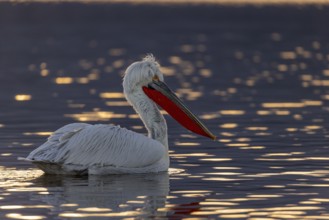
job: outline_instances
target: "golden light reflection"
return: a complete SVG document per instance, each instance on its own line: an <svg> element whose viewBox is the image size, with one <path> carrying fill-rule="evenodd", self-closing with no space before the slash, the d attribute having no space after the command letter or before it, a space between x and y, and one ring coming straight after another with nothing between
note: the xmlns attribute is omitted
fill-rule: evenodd
<svg viewBox="0 0 329 220"><path fill-rule="evenodd" d="M194 46L192 45L184 44L186 45L182 45L180 48L181 51L185 53L189 53L193 51L194 50Z"/></svg>
<svg viewBox="0 0 329 220"><path fill-rule="evenodd" d="M288 65L283 64L279 64L277 67L278 71L283 72L288 71L289 67L288 69Z"/></svg>
<svg viewBox="0 0 329 220"><path fill-rule="evenodd" d="M301 74L301 79L304 81L311 81L313 78L313 76L308 74L303 74L302 76Z"/></svg>
<svg viewBox="0 0 329 220"><path fill-rule="evenodd" d="M236 141L241 142L249 142L252 140L250 138L240 137L242 138L237 138Z"/></svg>
<svg viewBox="0 0 329 220"><path fill-rule="evenodd" d="M131 126L132 129L139 130L144 129L144 126L140 126L136 125L135 126Z"/></svg>
<svg viewBox="0 0 329 220"><path fill-rule="evenodd" d="M88 84L89 82L89 78L85 77L78 77L77 79L76 77L76 82L80 84Z"/></svg>
<svg viewBox="0 0 329 220"><path fill-rule="evenodd" d="M117 114L113 112L99 111L97 112L85 112L78 114L66 114L63 116L73 118L74 120L83 122L88 121L108 121L109 119L116 118L125 118L126 116L126 114Z"/></svg>
<svg viewBox="0 0 329 220"><path fill-rule="evenodd" d="M4 210L17 209L32 209L36 208L41 209L48 209L53 208L53 206L47 205L7 205L3 206L0 206L0 209Z"/></svg>
<svg viewBox="0 0 329 220"><path fill-rule="evenodd" d="M232 129L238 127L238 124L236 123L228 123L220 125L221 128L230 129Z"/></svg>
<svg viewBox="0 0 329 220"><path fill-rule="evenodd" d="M5 191L12 192L38 192L47 191L47 188L41 187L18 187L14 188L10 188Z"/></svg>
<svg viewBox="0 0 329 220"><path fill-rule="evenodd" d="M130 106L130 104L126 101L107 101L105 104L108 106Z"/></svg>
<svg viewBox="0 0 329 220"><path fill-rule="evenodd" d="M290 102L272 103L262 103L262 107L267 108L302 108L308 106L319 106L323 105L323 102L319 100L304 100L301 102Z"/></svg>
<svg viewBox="0 0 329 220"><path fill-rule="evenodd" d="M170 156L174 158L178 158L181 159L191 157L208 157L213 156L215 155L211 155L206 153L199 153L183 154L177 154L171 153Z"/></svg>
<svg viewBox="0 0 329 220"><path fill-rule="evenodd" d="M322 209L322 207L314 206L283 206L279 207L274 207L268 208L264 208L264 210L269 211L295 211L302 210L300 211L313 210L317 210Z"/></svg>
<svg viewBox="0 0 329 220"><path fill-rule="evenodd" d="M238 170L242 168L238 167L213 167L213 169L220 170Z"/></svg>
<svg viewBox="0 0 329 220"><path fill-rule="evenodd" d="M324 103L320 100L305 100L302 102L306 105L304 106L322 106L323 104Z"/></svg>
<svg viewBox="0 0 329 220"><path fill-rule="evenodd" d="M224 143L229 143L233 141L230 139L222 139L222 138L218 140L219 142Z"/></svg>
<svg viewBox="0 0 329 220"><path fill-rule="evenodd" d="M291 162L298 161L304 161L307 159L305 158L257 158L254 160L265 161L293 161Z"/></svg>
<svg viewBox="0 0 329 220"><path fill-rule="evenodd" d="M302 120L303 118L303 116L299 114L294 114L293 117L295 120Z"/></svg>
<svg viewBox="0 0 329 220"><path fill-rule="evenodd" d="M256 82L255 79L249 79L245 81L246 85L251 87L255 85Z"/></svg>
<svg viewBox="0 0 329 220"><path fill-rule="evenodd" d="M228 176L234 176L243 174L244 173L229 172L212 172L210 173L202 173L202 175L213 175Z"/></svg>
<svg viewBox="0 0 329 220"><path fill-rule="evenodd" d="M263 146L248 146L244 147L240 147L240 149L245 149L243 150L247 149L256 150L264 149L267 147Z"/></svg>
<svg viewBox="0 0 329 220"><path fill-rule="evenodd" d="M246 130L255 131L264 131L268 130L268 127L246 127Z"/></svg>
<svg viewBox="0 0 329 220"><path fill-rule="evenodd" d="M169 57L169 62L173 64L180 64L182 61L180 57L176 56L173 56Z"/></svg>
<svg viewBox="0 0 329 220"><path fill-rule="evenodd" d="M171 67L164 67L162 66L161 65L160 70L165 76L171 76L175 75L175 68Z"/></svg>
<svg viewBox="0 0 329 220"><path fill-rule="evenodd" d="M126 52L126 50L122 48L112 48L114 49L109 49L109 55L112 56L121 56L125 54Z"/></svg>
<svg viewBox="0 0 329 220"><path fill-rule="evenodd" d="M71 212L67 212L59 214L60 217L73 218L80 218L97 217L121 217L136 216L140 214L139 212L133 211L123 211L121 212L101 213L85 213Z"/></svg>
<svg viewBox="0 0 329 220"><path fill-rule="evenodd" d="M141 200L130 200L125 203L132 204L142 204L145 202Z"/></svg>
<svg viewBox="0 0 329 220"><path fill-rule="evenodd" d="M326 86L324 87L329 86L329 80L320 80L316 79L318 80L313 80L311 81L311 85L316 86Z"/></svg>
<svg viewBox="0 0 329 220"><path fill-rule="evenodd" d="M225 115L244 115L245 113L245 111L243 110L223 110L219 111L220 114Z"/></svg>
<svg viewBox="0 0 329 220"><path fill-rule="evenodd" d="M54 132L25 132L22 134L29 136L33 135L40 136L49 136Z"/></svg>
<svg viewBox="0 0 329 220"><path fill-rule="evenodd" d="M207 201L200 202L200 205L211 206L209 205L214 206L234 206L239 205L239 203L231 202L219 201L208 199L205 200Z"/></svg>
<svg viewBox="0 0 329 220"><path fill-rule="evenodd" d="M218 113L214 113L210 114L205 114L200 116L200 118L205 120L209 120L213 119L218 118L220 117Z"/></svg>
<svg viewBox="0 0 329 220"><path fill-rule="evenodd" d="M295 52L293 51L284 51L286 52L281 52L280 55L281 58L284 59L296 59L297 56Z"/></svg>
<svg viewBox="0 0 329 220"><path fill-rule="evenodd" d="M112 66L117 69L123 67L125 63L126 62L122 59L118 60L117 60L112 63Z"/></svg>
<svg viewBox="0 0 329 220"><path fill-rule="evenodd" d="M270 153L262 155L265 157L280 156L290 156L293 154L291 153Z"/></svg>
<svg viewBox="0 0 329 220"><path fill-rule="evenodd" d="M264 188L284 188L287 186L281 185L264 185Z"/></svg>
<svg viewBox="0 0 329 220"><path fill-rule="evenodd" d="M182 89L178 89L177 92L176 92L179 97L185 97L187 100L192 101L196 100L202 96L202 93L198 91L193 91L192 89L188 88L180 88Z"/></svg>
<svg viewBox="0 0 329 220"><path fill-rule="evenodd" d="M221 132L220 134L221 136L232 137L236 135L233 133L225 132Z"/></svg>
<svg viewBox="0 0 329 220"><path fill-rule="evenodd" d="M49 70L45 69L43 69L40 71L40 75L44 77L49 75Z"/></svg>
<svg viewBox="0 0 329 220"><path fill-rule="evenodd" d="M12 219L30 220L36 220L45 219L46 217L47 216L36 215L32 215L30 216L26 215L22 215L18 213L10 213L5 215L7 216L5 217Z"/></svg>
<svg viewBox="0 0 329 220"><path fill-rule="evenodd" d="M322 71L323 75L325 76L329 76L329 69L326 69Z"/></svg>
<svg viewBox="0 0 329 220"><path fill-rule="evenodd" d="M209 69L201 69L200 71L200 75L204 77L211 77L212 75L212 71Z"/></svg>
<svg viewBox="0 0 329 220"><path fill-rule="evenodd" d="M88 74L87 78L89 79L87 80L98 80L99 78L99 70L95 69L94 68L92 72Z"/></svg>
<svg viewBox="0 0 329 220"><path fill-rule="evenodd" d="M137 114L130 114L128 117L128 118L133 119L138 119L141 117Z"/></svg>
<svg viewBox="0 0 329 220"><path fill-rule="evenodd" d="M273 112L266 110L259 110L255 113L257 113L257 115L263 115L261 116L268 115L269 115Z"/></svg>
<svg viewBox="0 0 329 220"><path fill-rule="evenodd" d="M171 191L171 193L176 194L193 194L198 193L196 194L206 193L210 193L213 191L207 190L179 190L177 191Z"/></svg>
<svg viewBox="0 0 329 220"><path fill-rule="evenodd" d="M218 210L217 213L218 214L230 214L243 213L247 213L256 211L256 209L243 209L233 208L231 208L229 209Z"/></svg>
<svg viewBox="0 0 329 220"><path fill-rule="evenodd" d="M307 125L309 126L305 126L304 129L309 130L315 130L322 129L322 126L316 125Z"/></svg>
<svg viewBox="0 0 329 220"><path fill-rule="evenodd" d="M263 102L262 107L267 108L300 108L305 107L305 104L303 103L294 103L290 102L292 103L264 103Z"/></svg>
<svg viewBox="0 0 329 220"><path fill-rule="evenodd" d="M64 207L75 207L79 205L75 203L65 203L67 204L62 204L59 206Z"/></svg>
<svg viewBox="0 0 329 220"><path fill-rule="evenodd" d="M223 215L219 215L219 218L224 218L222 219L226 218L235 219L247 218L250 216L246 214L225 214Z"/></svg>
<svg viewBox="0 0 329 220"><path fill-rule="evenodd" d="M313 198L309 200L322 203L329 203L329 198Z"/></svg>
<svg viewBox="0 0 329 220"><path fill-rule="evenodd" d="M143 4L175 4L173 5L182 4L203 4L220 5L239 6L252 5L257 6L272 5L316 5L328 5L328 0L288 0L290 1L282 0L233 0L235 1L229 0L202 0L204 1L196 0L159 0L155 1L149 0L135 0L134 3ZM281 34L275 32L271 34L271 39L274 41L280 41L282 37ZM70 0L73 2L86 2L86 3L90 2L103 3L107 0ZM129 0L113 0L110 2L123 3L133 3ZM94 48L99 44L94 40L89 43L90 48ZM34 0L34 2L57 2L57 0ZM27 0L23 0L19 2L30 2ZM315 45L313 42L313 48L316 49L314 46ZM201 53L204 50L199 49ZM111 49L112 51L117 49ZM117 50L121 50L120 48Z"/></svg>
<svg viewBox="0 0 329 220"><path fill-rule="evenodd" d="M198 160L204 161L217 162L221 162L230 161L233 159L229 158L203 158Z"/></svg>
<svg viewBox="0 0 329 220"><path fill-rule="evenodd" d="M247 143L229 143L227 144L226 145L226 146L231 147L247 147L251 145Z"/></svg>
<svg viewBox="0 0 329 220"><path fill-rule="evenodd" d="M175 142L174 144L178 146L200 146L200 143L194 142Z"/></svg>
<svg viewBox="0 0 329 220"><path fill-rule="evenodd" d="M322 204L320 202L312 201L302 201L298 203L300 204L313 205Z"/></svg>
<svg viewBox="0 0 329 220"><path fill-rule="evenodd" d="M316 160L323 161L321 160L328 161L329 161L329 157L308 157L305 159L310 160Z"/></svg>
<svg viewBox="0 0 329 220"><path fill-rule="evenodd" d="M198 211L194 211L190 214L193 216L207 216L216 214L215 212L210 210L211 211L207 210L202 210ZM197 217L199 218L184 218L182 219L189 220L204 220L204 218Z"/></svg>
<svg viewBox="0 0 329 220"><path fill-rule="evenodd" d="M246 197L253 198L276 198L283 197L283 195L271 194L251 194L253 195L249 195Z"/></svg>
<svg viewBox="0 0 329 220"><path fill-rule="evenodd" d="M40 65L40 69L46 69L47 67L47 63L46 62L42 62Z"/></svg>
<svg viewBox="0 0 329 220"><path fill-rule="evenodd" d="M58 84L72 84L74 80L73 79L72 77L59 77L55 78L55 83Z"/></svg>
<svg viewBox="0 0 329 220"><path fill-rule="evenodd" d="M28 101L32 99L32 95L26 94L19 94L15 95L15 100L18 101Z"/></svg>
<svg viewBox="0 0 329 220"><path fill-rule="evenodd" d="M119 92L103 92L105 93L101 93L98 95L102 98L109 99L118 99L125 98L124 94Z"/></svg>
<svg viewBox="0 0 329 220"><path fill-rule="evenodd" d="M286 110L276 110L275 113L277 115L289 115L290 113L290 111Z"/></svg>

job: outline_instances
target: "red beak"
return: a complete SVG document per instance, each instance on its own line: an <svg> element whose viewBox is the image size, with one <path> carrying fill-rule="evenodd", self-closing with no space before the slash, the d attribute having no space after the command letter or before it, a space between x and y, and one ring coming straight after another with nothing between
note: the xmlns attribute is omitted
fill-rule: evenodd
<svg viewBox="0 0 329 220"><path fill-rule="evenodd" d="M205 126L183 103L175 94L175 93L171 91L165 83L158 80L154 80L153 82L148 85L148 87L143 87L143 90L147 96L160 106L172 117L177 121L184 127L189 130L200 135L211 138L211 139L215 140L216 136L211 133Z"/></svg>

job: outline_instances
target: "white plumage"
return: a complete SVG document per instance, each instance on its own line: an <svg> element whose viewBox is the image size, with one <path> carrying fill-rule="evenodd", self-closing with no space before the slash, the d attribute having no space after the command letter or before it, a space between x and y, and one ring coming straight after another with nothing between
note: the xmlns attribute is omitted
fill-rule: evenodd
<svg viewBox="0 0 329 220"><path fill-rule="evenodd" d="M128 130L119 126L97 124L93 125L82 123L75 123L67 125L59 129L52 134L45 143L30 153L28 157L24 159L35 164L46 173L51 174L76 174L80 175L89 174L96 174L101 175L123 173L142 173L167 171L169 167L168 142L167 133L167 126L164 118L158 109L157 105L146 94L142 89L149 88L156 83L162 83L158 89L163 85L168 97L174 99L178 98L163 84L163 76L159 69L159 65L155 60L153 56L147 56L144 60L134 63L127 68L123 81L124 93L128 101L134 108L141 118L148 131L148 137ZM188 116L195 120L194 115L188 112ZM178 103L178 107L184 105Z"/></svg>
<svg viewBox="0 0 329 220"><path fill-rule="evenodd" d="M92 125L81 123L73 123L65 126L55 131L53 135L49 137L48 141L30 153L27 159L33 160L36 165L47 173L60 174L88 174L126 173L159 172L161 167L159 162L165 154L165 147L159 142L151 139L141 134L139 134L118 126L97 124L98 125ZM159 167L154 165L159 163Z"/></svg>

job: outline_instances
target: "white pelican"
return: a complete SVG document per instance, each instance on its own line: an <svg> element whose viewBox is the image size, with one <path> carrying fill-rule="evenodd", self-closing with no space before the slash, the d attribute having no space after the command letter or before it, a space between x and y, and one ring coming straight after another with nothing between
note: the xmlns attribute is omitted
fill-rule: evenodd
<svg viewBox="0 0 329 220"><path fill-rule="evenodd" d="M72 174L77 175L94 174L98 175L128 173L145 173L167 171L169 167L168 142L167 127L166 122L159 110L156 103L165 110L184 127L198 134L214 139L215 137L166 85L163 81L163 75L160 71L159 66L152 55L148 55L142 61L131 64L126 71L123 80L123 86L125 97L139 115L148 131L148 137L117 126L100 124L92 125L84 123L72 123L60 128L53 133L44 144L31 152L24 160L29 161L48 174Z"/></svg>

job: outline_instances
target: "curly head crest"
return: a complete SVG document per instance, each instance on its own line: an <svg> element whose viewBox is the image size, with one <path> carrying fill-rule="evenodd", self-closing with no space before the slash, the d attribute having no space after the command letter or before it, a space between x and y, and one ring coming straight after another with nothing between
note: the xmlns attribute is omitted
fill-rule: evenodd
<svg viewBox="0 0 329 220"><path fill-rule="evenodd" d="M147 54L143 59L143 61L156 62L156 60L153 54L151 53L149 54Z"/></svg>

